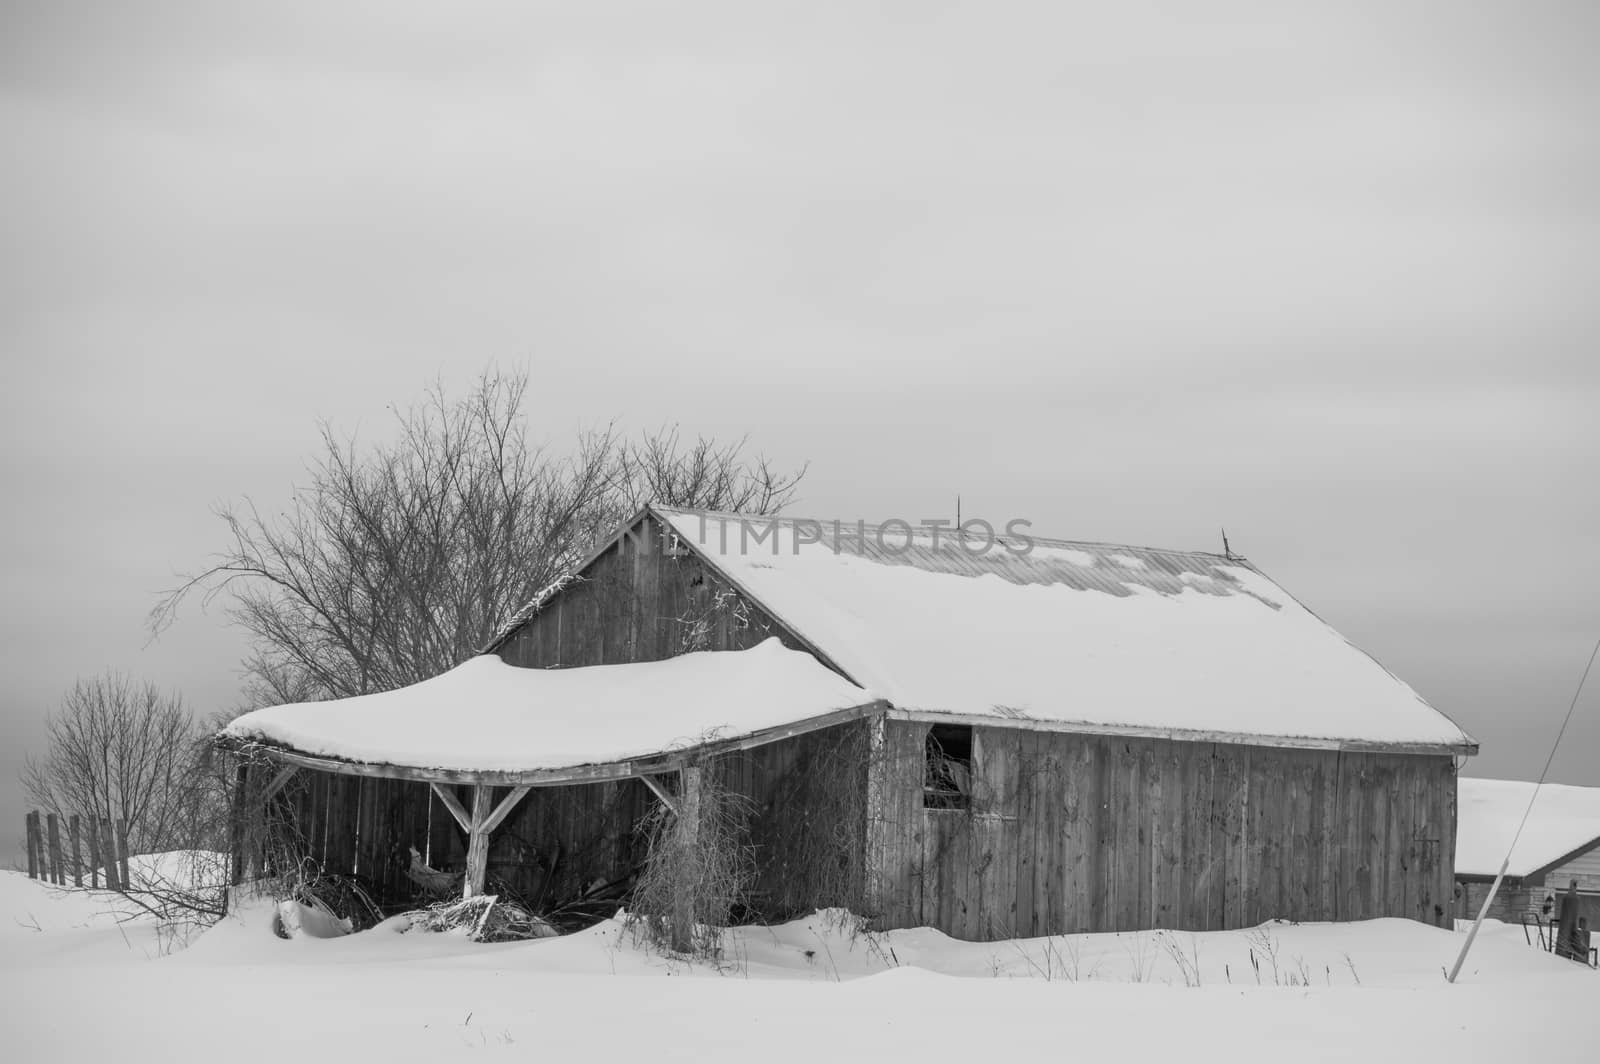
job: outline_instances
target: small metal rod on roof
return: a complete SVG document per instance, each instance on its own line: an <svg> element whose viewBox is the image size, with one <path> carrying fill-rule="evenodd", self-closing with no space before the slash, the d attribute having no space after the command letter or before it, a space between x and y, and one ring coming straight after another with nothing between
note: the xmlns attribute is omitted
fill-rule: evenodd
<svg viewBox="0 0 1600 1064"><path fill-rule="evenodd" d="M1233 557L1226 532L1225 526L1221 531L1224 549L1224 556L1231 560Z"/></svg>

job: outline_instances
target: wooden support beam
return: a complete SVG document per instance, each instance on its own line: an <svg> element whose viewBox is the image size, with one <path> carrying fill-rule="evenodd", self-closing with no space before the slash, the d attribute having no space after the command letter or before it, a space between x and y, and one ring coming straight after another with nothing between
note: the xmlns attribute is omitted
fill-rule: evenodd
<svg viewBox="0 0 1600 1064"><path fill-rule="evenodd" d="M480 828L485 834L491 832L501 824L514 809L519 802L531 791L532 787L525 785L514 789L497 805Z"/></svg>
<svg viewBox="0 0 1600 1064"><path fill-rule="evenodd" d="M489 842L488 832L484 828L491 814L492 788L487 785L476 785L474 789L466 874L463 887L463 898L467 899L483 894L485 888Z"/></svg>
<svg viewBox="0 0 1600 1064"><path fill-rule="evenodd" d="M474 824L471 817L455 794L453 788L435 782L430 785L434 793L456 821L463 831L470 833Z"/></svg>
<svg viewBox="0 0 1600 1064"><path fill-rule="evenodd" d="M268 783L262 793L261 800L264 803L268 801L281 790L298 771L298 765L288 764L281 767Z"/></svg>
<svg viewBox="0 0 1600 1064"><path fill-rule="evenodd" d="M244 882L246 869L246 827L251 814L246 808L249 767L245 760L240 759L236 766L231 806L229 850L230 868L230 881L233 886L239 886ZM113 890L111 866L115 863L114 850L107 850L107 887ZM92 825L90 830L95 833L98 841L103 842L106 833L97 831Z"/></svg>
<svg viewBox="0 0 1600 1064"><path fill-rule="evenodd" d="M643 775L639 777L646 785L674 815L678 815L681 811L676 797L666 790L656 777L649 775Z"/></svg>

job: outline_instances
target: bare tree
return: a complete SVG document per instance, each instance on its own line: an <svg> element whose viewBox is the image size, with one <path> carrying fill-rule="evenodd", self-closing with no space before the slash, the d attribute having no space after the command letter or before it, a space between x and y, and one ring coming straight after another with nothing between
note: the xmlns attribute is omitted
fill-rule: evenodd
<svg viewBox="0 0 1600 1064"><path fill-rule="evenodd" d="M128 821L131 848L137 852L215 845L224 808L207 799L202 763L205 753L199 731L179 696L113 673L78 681L47 721L48 750L42 760L27 758L20 780L31 802L66 816L74 814Z"/></svg>
<svg viewBox="0 0 1600 1064"><path fill-rule="evenodd" d="M160 631L189 594L227 595L230 615L254 637L246 691L252 703L299 701L380 691L416 682L456 665L488 642L506 619L576 564L597 537L644 502L771 513L790 500L804 471L777 473L763 459L744 460L745 440L725 445L702 438L688 445L672 426L629 442L610 429L582 434L569 452L557 455L529 442L524 414L528 377L485 373L468 396L452 402L437 385L422 403L399 415L398 441L362 449L323 425L323 453L285 514L271 519L249 502L219 510L232 542L215 563L166 595L151 615L152 630Z"/></svg>

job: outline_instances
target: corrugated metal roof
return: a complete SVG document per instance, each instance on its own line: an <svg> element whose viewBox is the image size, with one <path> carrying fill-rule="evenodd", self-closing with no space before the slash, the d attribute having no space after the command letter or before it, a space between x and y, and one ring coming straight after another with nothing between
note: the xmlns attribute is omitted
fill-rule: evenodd
<svg viewBox="0 0 1600 1064"><path fill-rule="evenodd" d="M875 524L785 517L757 517L686 509L655 507L659 513L683 515L699 523L698 545L758 556L763 552L794 549L796 527L808 539L814 532L819 542L803 542L797 549L827 551L861 557L884 564L909 566L926 571L968 576L993 575L1017 585L1062 585L1127 597L1138 586L1168 595L1188 590L1217 595L1247 593L1225 567L1250 567L1243 558L1208 553L1057 539L1028 535L1027 539L999 534L989 537L980 528L963 535L950 528L940 531L904 523ZM770 535L768 529L775 524L784 534Z"/></svg>
<svg viewBox="0 0 1600 1064"><path fill-rule="evenodd" d="M1027 719L1050 726L1192 737L1209 734L1272 744L1472 752L1474 741L1407 686L1243 559L1222 555L1036 537L996 536L971 528L966 535L896 522L870 523L744 516L652 507L664 524L744 593L858 683L902 711L984 718Z"/></svg>

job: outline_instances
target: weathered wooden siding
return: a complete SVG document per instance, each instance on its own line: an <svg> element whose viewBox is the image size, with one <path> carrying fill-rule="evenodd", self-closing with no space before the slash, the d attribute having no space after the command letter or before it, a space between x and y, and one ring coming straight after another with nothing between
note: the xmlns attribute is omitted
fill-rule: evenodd
<svg viewBox="0 0 1600 1064"><path fill-rule="evenodd" d="M779 921L835 905L859 911L863 894L868 722L853 722L716 758L713 766L724 789L745 799L758 876L751 892L749 917L765 922Z"/></svg>
<svg viewBox="0 0 1600 1064"><path fill-rule="evenodd" d="M692 650L733 650L750 648L774 635L794 649L805 649L802 641L767 613L724 584L691 552L663 549L672 542L654 520L646 516L497 649L508 664L527 667L566 667L662 660Z"/></svg>
<svg viewBox="0 0 1600 1064"><path fill-rule="evenodd" d="M925 725L890 720L882 725L869 789L874 798L868 826L870 900L882 927L929 925L966 939L1163 927L1203 930L1250 926L1269 919L1316 920L1400 916L1436 923L1450 917L1455 817L1454 767L1451 758L1310 751L1065 734L1002 728L974 728L972 807L966 811L922 808Z"/></svg>

